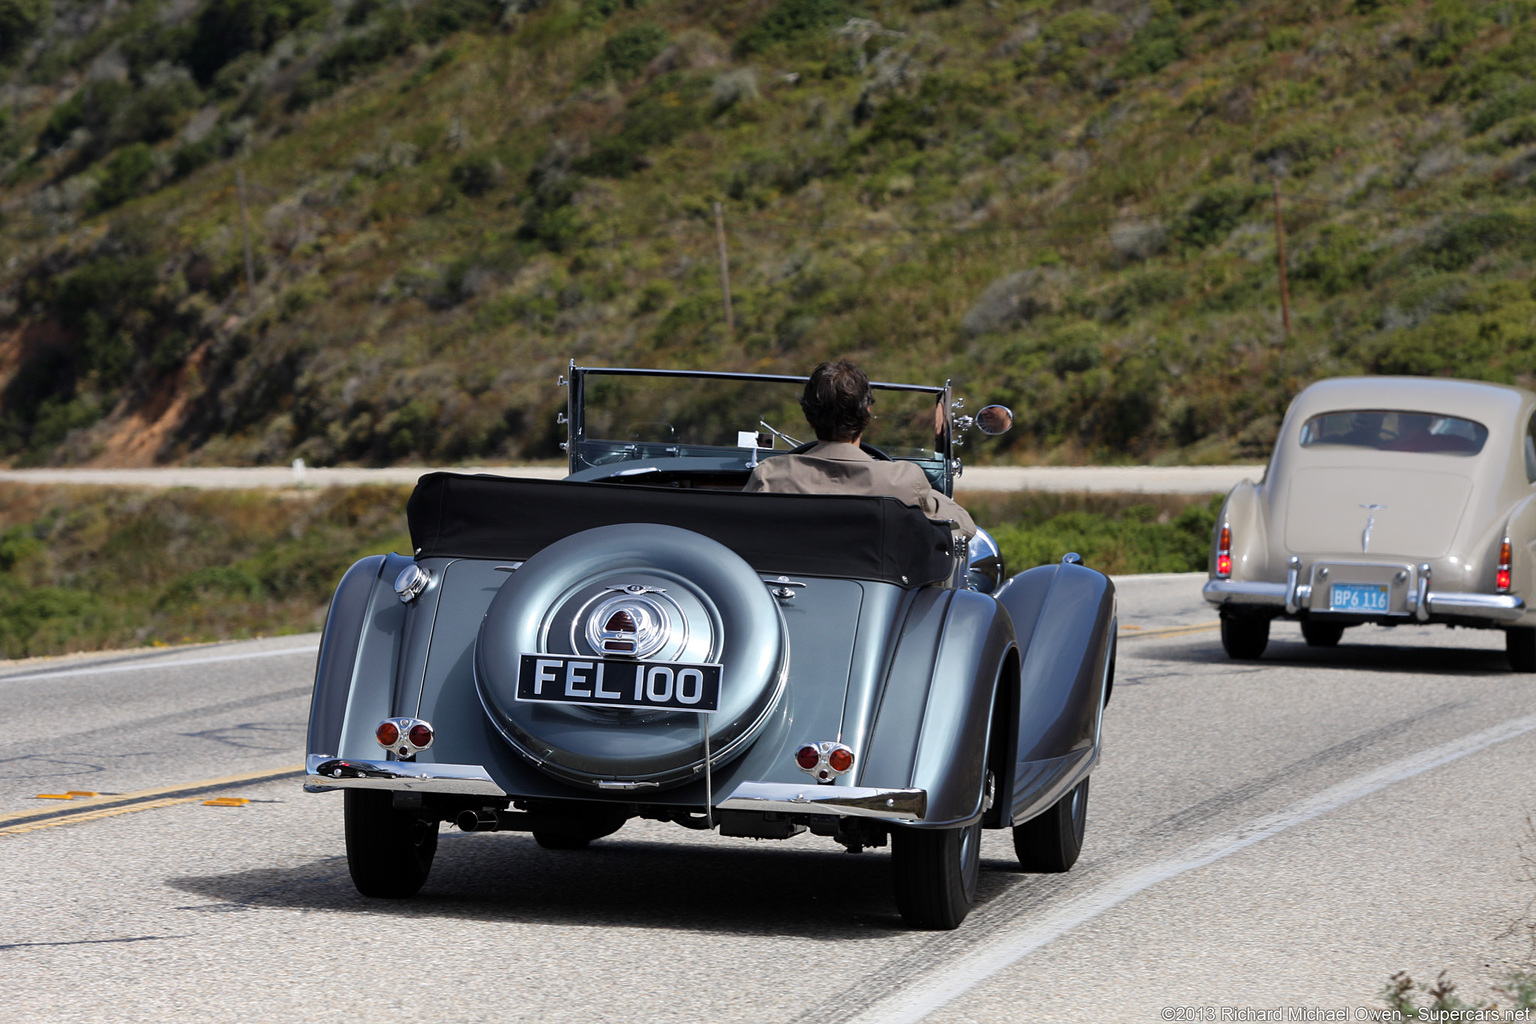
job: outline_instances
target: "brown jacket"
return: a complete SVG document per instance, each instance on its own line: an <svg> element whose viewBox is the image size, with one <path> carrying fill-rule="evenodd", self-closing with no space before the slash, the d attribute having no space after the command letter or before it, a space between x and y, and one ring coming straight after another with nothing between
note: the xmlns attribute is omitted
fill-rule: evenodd
<svg viewBox="0 0 1536 1024"><path fill-rule="evenodd" d="M930 520L953 520L966 537L974 536L976 527L970 515L954 501L931 487L926 476L918 466L910 462L876 460L853 444L842 442L821 442L801 455L788 454L764 458L753 471L744 489L748 492L857 494L891 496L920 509Z"/></svg>

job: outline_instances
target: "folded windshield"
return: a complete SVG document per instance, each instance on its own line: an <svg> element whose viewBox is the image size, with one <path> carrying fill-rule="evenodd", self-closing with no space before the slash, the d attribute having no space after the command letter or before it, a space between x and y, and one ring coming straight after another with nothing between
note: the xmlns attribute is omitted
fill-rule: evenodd
<svg viewBox="0 0 1536 1024"><path fill-rule="evenodd" d="M1481 424L1465 418L1428 412L1395 410L1348 410L1319 414L1307 420L1301 429L1300 442L1303 448L1335 446L1365 448L1383 451L1444 454L1470 456L1479 453L1487 440L1488 430Z"/></svg>

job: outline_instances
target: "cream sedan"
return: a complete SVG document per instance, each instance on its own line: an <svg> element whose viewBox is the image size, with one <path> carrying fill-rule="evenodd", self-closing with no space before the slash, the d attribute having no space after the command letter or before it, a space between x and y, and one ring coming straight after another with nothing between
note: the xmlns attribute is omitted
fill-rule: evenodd
<svg viewBox="0 0 1536 1024"><path fill-rule="evenodd" d="M1301 391L1289 408L1266 472L1258 483L1244 480L1229 493L1216 524L1203 596L1219 609L1223 646L1233 659L1260 658L1275 618L1298 620L1308 645L1335 646L1349 626L1423 624L1503 629L1510 666L1518 672L1536 672L1536 621L1526 599L1536 585L1536 394L1522 388L1442 378L1358 377L1323 380Z"/></svg>

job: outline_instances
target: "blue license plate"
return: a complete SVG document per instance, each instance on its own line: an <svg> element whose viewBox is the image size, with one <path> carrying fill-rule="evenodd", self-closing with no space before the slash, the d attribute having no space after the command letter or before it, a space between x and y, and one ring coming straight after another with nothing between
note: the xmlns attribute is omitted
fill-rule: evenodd
<svg viewBox="0 0 1536 1024"><path fill-rule="evenodd" d="M1376 613L1386 613L1388 609L1388 587L1384 584L1333 584L1330 593L1330 609L1334 611Z"/></svg>

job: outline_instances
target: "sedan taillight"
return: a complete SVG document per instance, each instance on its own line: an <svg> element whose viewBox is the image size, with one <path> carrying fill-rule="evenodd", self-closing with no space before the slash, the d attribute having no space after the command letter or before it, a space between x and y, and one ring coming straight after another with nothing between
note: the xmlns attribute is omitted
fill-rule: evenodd
<svg viewBox="0 0 1536 1024"><path fill-rule="evenodd" d="M1216 555L1216 576L1223 579L1230 578L1232 569L1231 546L1231 532L1229 524L1223 523L1220 531Z"/></svg>
<svg viewBox="0 0 1536 1024"><path fill-rule="evenodd" d="M1501 545L1496 573L1496 592L1501 593L1508 593L1511 587L1511 547L1509 539L1504 538Z"/></svg>

